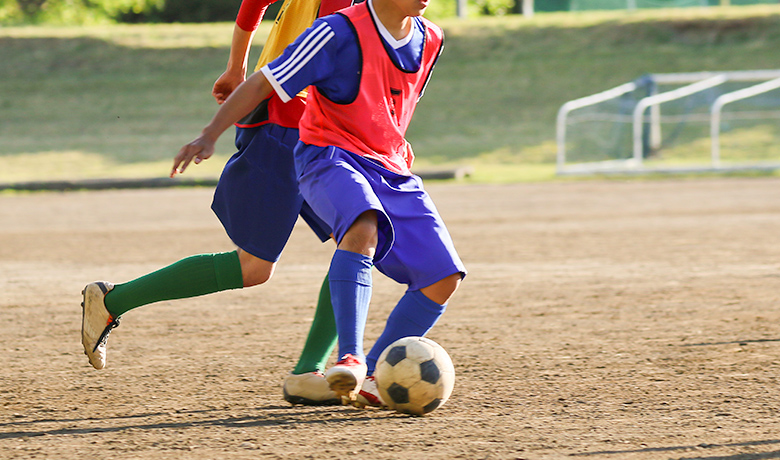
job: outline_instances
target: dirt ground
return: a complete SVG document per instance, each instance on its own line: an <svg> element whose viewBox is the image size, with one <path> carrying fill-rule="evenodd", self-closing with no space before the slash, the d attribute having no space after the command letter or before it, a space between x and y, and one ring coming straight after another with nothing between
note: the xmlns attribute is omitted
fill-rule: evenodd
<svg viewBox="0 0 780 460"><path fill-rule="evenodd" d="M333 246L319 243L303 225L297 227L273 280L265 286L151 305L129 312L109 340L108 368L96 372L83 354L79 339L81 288L91 280L126 281L192 254L233 249L210 210L210 188L89 192L2 194L0 207L0 459L242 459L246 458L467 459L780 459L780 178L710 178L649 181L583 181L495 186L430 184L428 188L447 222L470 273L430 337L448 349L456 368L456 385L450 402L424 418L410 417L383 410L292 407L281 398L281 383L299 355ZM366 339L369 347L403 288L377 274Z"/></svg>

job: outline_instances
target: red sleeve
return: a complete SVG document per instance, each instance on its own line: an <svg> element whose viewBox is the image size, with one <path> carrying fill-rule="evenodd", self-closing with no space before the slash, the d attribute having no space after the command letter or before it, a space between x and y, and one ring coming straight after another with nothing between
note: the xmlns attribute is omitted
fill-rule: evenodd
<svg viewBox="0 0 780 460"><path fill-rule="evenodd" d="M252 31L256 30L265 13L268 6L277 0L243 0L240 7L236 20L236 24L243 30L248 31Z"/></svg>

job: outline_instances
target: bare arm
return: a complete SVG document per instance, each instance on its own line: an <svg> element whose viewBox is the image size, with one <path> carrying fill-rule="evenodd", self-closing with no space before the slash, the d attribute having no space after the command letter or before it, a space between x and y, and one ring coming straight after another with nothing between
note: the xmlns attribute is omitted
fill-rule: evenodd
<svg viewBox="0 0 780 460"><path fill-rule="evenodd" d="M212 94L218 103L222 104L235 89L239 85L246 79L250 47L255 30L248 31L243 29L236 23L233 31L232 40L229 57L226 70L216 81L212 90Z"/></svg>
<svg viewBox="0 0 780 460"><path fill-rule="evenodd" d="M269 5L278 0L242 0L233 31L231 47L226 71L218 78L213 87L212 94L219 104L223 104L234 89L246 79L250 47L254 35Z"/></svg>
<svg viewBox="0 0 780 460"><path fill-rule="evenodd" d="M173 177L176 173L183 173L192 161L197 164L213 155L216 141L223 132L247 114L272 93L273 89L265 76L259 71L251 75L246 81L239 85L220 107L212 119L206 126L198 137L181 148L174 161L169 177Z"/></svg>

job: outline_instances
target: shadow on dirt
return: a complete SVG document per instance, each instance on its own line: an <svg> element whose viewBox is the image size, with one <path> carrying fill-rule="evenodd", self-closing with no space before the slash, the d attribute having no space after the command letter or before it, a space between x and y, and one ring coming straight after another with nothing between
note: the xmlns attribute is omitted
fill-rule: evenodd
<svg viewBox="0 0 780 460"><path fill-rule="evenodd" d="M16 431L0 432L0 439L10 439L27 438L50 435L68 436L92 433L121 432L128 430L160 430L208 427L222 427L237 428L314 424L328 424L344 422L352 423L382 418L407 417L403 415L387 411L366 411L336 406L329 408L317 407L321 417L312 421L312 412L296 407L275 405L257 408L257 414L237 417L224 414L225 409L184 410L172 412L157 412L100 418L91 417L85 418L53 418L15 421L0 424L0 429L8 429ZM47 424L68 424L68 428L33 429L37 426ZM170 420L175 419L201 417L197 420ZM153 419L146 423L140 422L145 419ZM155 417L162 420L154 422ZM138 419L140 423L131 423ZM357 416L361 412L365 415Z"/></svg>
<svg viewBox="0 0 780 460"><path fill-rule="evenodd" d="M734 344L745 345L751 343L780 342L780 339L760 339L740 340L717 342L708 342L689 344L684 344L679 346L686 347L712 346L723 345L729 345Z"/></svg>
<svg viewBox="0 0 780 460"><path fill-rule="evenodd" d="M650 447L641 449L600 451L571 454L569 455L573 457L581 457L611 455L621 455L633 453L670 452L676 451L724 448L755 447L759 446L780 444L780 440L776 439L772 440L752 441L747 442L723 444L710 444L704 443L696 445L682 446L656 447ZM771 451L773 452L755 453L744 453L729 455L703 456L689 457L681 457L677 460L747 460L770 459L776 459L780 458L780 451Z"/></svg>

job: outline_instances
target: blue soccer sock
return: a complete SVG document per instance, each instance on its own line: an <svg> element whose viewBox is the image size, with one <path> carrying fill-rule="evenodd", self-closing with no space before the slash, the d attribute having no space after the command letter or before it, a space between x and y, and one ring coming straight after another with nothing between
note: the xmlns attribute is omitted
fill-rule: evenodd
<svg viewBox="0 0 780 460"><path fill-rule="evenodd" d="M348 353L362 358L364 354L363 345L364 332L372 291L372 276L373 258L357 253L341 250L336 250L331 262L329 274L329 282L339 344L339 358Z"/></svg>
<svg viewBox="0 0 780 460"><path fill-rule="evenodd" d="M372 374L379 356L385 348L398 339L410 336L424 336L434 325L444 312L447 304L441 305L429 299L419 290L406 292L389 316L384 330L371 349L366 359L368 367L368 375Z"/></svg>

